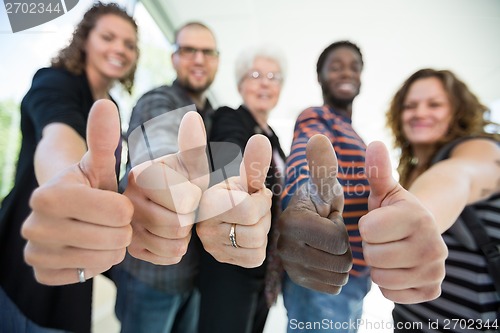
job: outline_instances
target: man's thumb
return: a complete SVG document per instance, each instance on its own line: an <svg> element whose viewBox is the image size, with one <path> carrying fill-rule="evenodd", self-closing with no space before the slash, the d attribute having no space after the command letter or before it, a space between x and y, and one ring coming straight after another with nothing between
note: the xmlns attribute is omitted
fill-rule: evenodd
<svg viewBox="0 0 500 333"><path fill-rule="evenodd" d="M117 184L115 168L116 164L115 152L119 143L120 137L120 123L118 111L114 103L108 100L99 100L94 103L89 114L87 125L87 152L82 159L80 163L80 167L88 179L92 187L108 190L117 191Z"/></svg>
<svg viewBox="0 0 500 333"><path fill-rule="evenodd" d="M208 181L209 167L206 152L206 148L207 142L205 126L202 118L198 112L191 111L186 113L181 121L178 134L178 139L179 151L177 156L188 173L187 178L201 187L205 187Z"/></svg>
<svg viewBox="0 0 500 333"><path fill-rule="evenodd" d="M344 198L342 188L337 179L338 168L338 164L335 152L329 139L325 135L317 134L310 138L306 147L306 154L309 171L309 187L310 197L313 201L320 216L328 218L333 211L342 212L343 208Z"/></svg>
<svg viewBox="0 0 500 333"><path fill-rule="evenodd" d="M365 161L365 171L370 187L370 193L369 208L370 210L381 206L382 202L387 195L397 187L398 183L392 176L392 170L391 163L388 151L384 144L379 141L373 142L367 147Z"/></svg>
<svg viewBox="0 0 500 333"><path fill-rule="evenodd" d="M247 191L251 194L259 190L264 187L264 183L270 166L272 155L272 148L268 138L260 134L256 134L249 139L245 148L244 156L240 166L240 171L241 183L245 186Z"/></svg>

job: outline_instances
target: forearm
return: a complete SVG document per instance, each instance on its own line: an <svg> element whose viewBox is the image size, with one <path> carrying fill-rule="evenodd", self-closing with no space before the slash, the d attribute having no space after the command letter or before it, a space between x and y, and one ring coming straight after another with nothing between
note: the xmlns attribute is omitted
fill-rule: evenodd
<svg viewBox="0 0 500 333"><path fill-rule="evenodd" d="M467 205L470 191L470 183L466 177L460 177L460 172L450 170L438 165L430 169L418 178L409 189L434 216L440 232L442 233L452 226L465 206Z"/></svg>
<svg viewBox="0 0 500 333"><path fill-rule="evenodd" d="M434 215L441 233L447 230L456 220L465 206L487 198L493 194L500 191L500 164L500 151L494 142L482 140L472 140L457 146L451 157L434 165L417 178L410 188L410 192L416 195L420 200Z"/></svg>
<svg viewBox="0 0 500 333"><path fill-rule="evenodd" d="M68 167L79 162L86 151L86 145L84 140L78 133L68 126L63 124L58 123L49 125L43 130L43 136L36 149L34 159L34 165L37 182L41 185L52 178L57 174Z"/></svg>
<svg viewBox="0 0 500 333"><path fill-rule="evenodd" d="M322 134L326 135L330 133L327 127L320 120L312 121L306 117L307 121L302 121L298 120L295 129L294 137L291 148L289 157L287 159L285 189L284 194L282 197L282 208L285 209L294 193L309 177L309 169L306 156L306 145L311 137L317 134ZM332 141L331 135L329 138Z"/></svg>

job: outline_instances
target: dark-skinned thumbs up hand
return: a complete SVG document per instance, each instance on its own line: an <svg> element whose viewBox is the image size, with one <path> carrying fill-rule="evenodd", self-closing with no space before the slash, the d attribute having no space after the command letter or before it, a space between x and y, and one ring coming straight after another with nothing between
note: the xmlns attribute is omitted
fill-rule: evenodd
<svg viewBox="0 0 500 333"><path fill-rule="evenodd" d="M280 234L278 242L278 250L285 269L292 280L299 285L322 292L336 294L340 292L342 286L346 284L348 279L348 273L352 266L352 258L347 231L342 218L344 199L342 188L337 179L337 159L331 143L328 138L323 135L314 135L307 144L306 151L309 173L309 179L297 189L288 206L280 217L278 226Z"/></svg>

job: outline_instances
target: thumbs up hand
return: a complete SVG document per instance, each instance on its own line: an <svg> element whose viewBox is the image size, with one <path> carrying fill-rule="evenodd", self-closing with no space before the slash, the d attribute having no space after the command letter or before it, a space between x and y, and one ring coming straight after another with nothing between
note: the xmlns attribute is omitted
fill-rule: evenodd
<svg viewBox="0 0 500 333"><path fill-rule="evenodd" d="M240 168L240 176L230 178L210 188L204 193L200 203L199 220L202 221L197 224L197 233L206 251L210 253L214 258L220 262L233 264L248 268L257 267L263 263L266 255L267 236L271 225L271 191L265 187L264 183L271 160L272 149L268 139L261 135L254 135L249 140L246 146L243 159Z"/></svg>
<svg viewBox="0 0 500 333"><path fill-rule="evenodd" d="M391 176L392 172L388 152L384 145L379 142L374 142L368 146L366 154L366 171L371 190L369 201L369 213L362 217L359 222L359 228L363 243L363 252L365 260L371 267L371 278L380 288L385 297L397 303L413 303L422 302L434 299L439 296L441 290L440 286L445 274L444 261L447 256L447 248L442 238L432 215L419 201L416 197L399 185Z"/></svg>
<svg viewBox="0 0 500 333"><path fill-rule="evenodd" d="M342 218L342 214L344 202L343 190L337 179L337 160L332 145L328 138L322 135L314 135L307 144L306 153L310 175L308 181L296 191L287 208L280 217L278 224L280 235L278 242L278 250L285 269L290 277L295 283L311 289L333 294L339 293L342 286L346 284L348 279L348 273L352 266L352 258L347 231Z"/></svg>
<svg viewBox="0 0 500 333"><path fill-rule="evenodd" d="M206 144L205 128L201 116L195 112L188 112L183 118L180 125L178 134L179 152L161 157L153 161L148 161L138 165L131 170L127 188L124 193L134 204L134 216L132 221L133 233L133 238L128 250L132 256L159 265L169 265L178 263L187 251L191 237L192 227L195 221L195 212L198 207L203 190L208 186L209 177L208 160L205 152Z"/></svg>
<svg viewBox="0 0 500 333"><path fill-rule="evenodd" d="M89 115L87 129L87 151L79 163L69 167L34 191L30 201L32 212L22 226L22 236L28 240L24 252L26 262L34 268L35 276L40 283L51 285L60 285L78 282L77 268L83 268L85 280L97 275L122 261L132 235L130 223L133 212L133 206L129 200L116 192L117 186L115 170L115 151L120 138L120 129L118 112L113 102L102 100L95 103Z"/></svg>

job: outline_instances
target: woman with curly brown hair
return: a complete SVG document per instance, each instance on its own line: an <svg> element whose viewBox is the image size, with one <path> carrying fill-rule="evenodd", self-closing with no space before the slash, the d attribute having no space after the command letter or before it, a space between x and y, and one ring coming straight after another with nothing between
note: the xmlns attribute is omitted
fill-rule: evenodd
<svg viewBox="0 0 500 333"><path fill-rule="evenodd" d="M497 318L500 305L500 290L496 290L493 276L486 257L467 225L471 219L480 220L493 244L500 244L500 215L498 209L500 202L500 149L497 135L485 132L485 127L488 123L484 117L487 109L459 78L447 70L422 69L410 76L394 96L387 117L387 122L394 135L395 146L401 150L399 166L400 183L417 197L433 214L448 247L449 255L445 263L446 276L442 285L442 295L436 300L419 304L408 305L396 304L393 314L395 322L395 332L467 332L471 329L490 332L497 331L499 324Z"/></svg>
<svg viewBox="0 0 500 333"><path fill-rule="evenodd" d="M109 248L101 241L99 254L103 259L95 270L66 269L48 266L44 269L34 270L24 261L32 262L53 253L62 257L64 252L80 247L89 248L80 244L84 236L78 237L80 242L68 247L57 247L60 238L40 227L35 231L40 235L46 234L42 241L27 247L23 258L23 251L27 242L21 236L21 225L31 214L30 201L34 205L32 194L35 189L47 183L54 184L52 180L63 170L76 165L80 167L73 179L67 179L67 187L74 180L93 186L91 176L80 162L91 142L86 140L92 133L100 130L99 122L90 123L89 113L94 102L100 99L112 100L108 92L116 81L120 81L129 92L132 88L138 56L137 39L137 25L124 9L113 3L103 4L99 2L88 10L76 28L68 46L61 50L49 68L41 68L34 76L32 85L21 104L21 120L22 142L17 168L14 188L4 200L0 212L0 332L90 332L91 318L92 283L91 277L109 268L112 264L102 262L111 256L116 260L125 249ZM80 222L75 216L64 213L75 200L59 198L57 209L47 219L71 236L73 225ZM121 147L117 136L111 144L111 178L116 183ZM118 114L112 103L100 101L95 108L111 107L112 118L118 119ZM93 222L96 216L107 210L102 207L98 211L88 215L86 222ZM123 237L129 239L131 233L130 226L123 226ZM94 222L94 239L104 235ZM83 283L61 286L47 286L79 282ZM52 203L46 200L42 205L48 207ZM98 146L106 146L98 138ZM106 202L108 212L111 204ZM23 230L24 238L28 234ZM114 123L119 127L119 120ZM57 190L58 194L65 192Z"/></svg>

